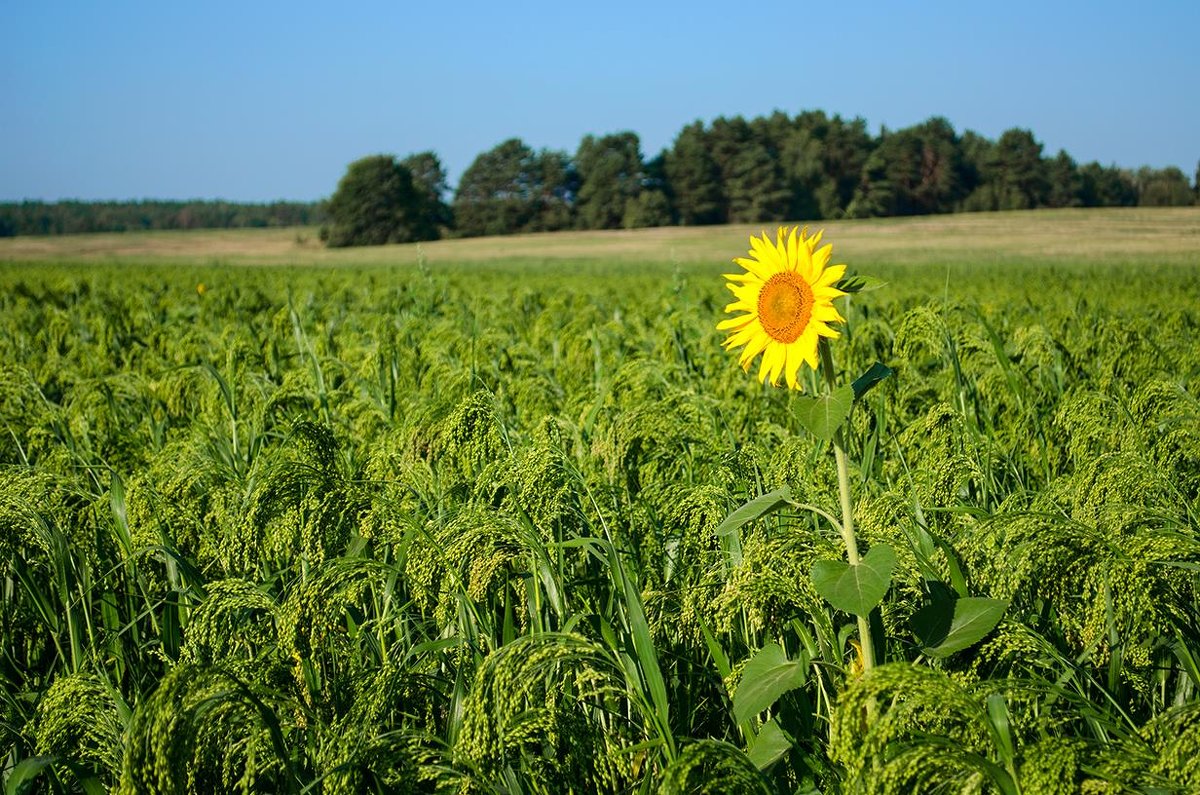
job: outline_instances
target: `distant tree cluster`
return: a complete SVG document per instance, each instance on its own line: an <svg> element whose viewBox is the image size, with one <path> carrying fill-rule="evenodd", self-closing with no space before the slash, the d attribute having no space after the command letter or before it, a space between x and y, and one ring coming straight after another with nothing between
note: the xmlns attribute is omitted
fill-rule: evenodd
<svg viewBox="0 0 1200 795"><path fill-rule="evenodd" d="M374 155L351 163L327 206L328 224L321 228L321 238L331 247L411 242L438 238L450 223L449 210L441 197L447 189L444 172L438 158L432 153L421 153L399 161L390 155Z"/></svg>
<svg viewBox="0 0 1200 795"><path fill-rule="evenodd" d="M857 218L975 211L1068 207L1193 205L1199 200L1200 168L1194 184L1177 168L1127 170L1094 162L1080 165L1064 151L1048 157L1031 131L1011 128L994 141L970 131L959 135L948 121L937 116L915 126L871 136L865 122L809 110L793 117L781 112L748 120L736 117L686 125L669 148L646 161L634 132L584 137L575 153L534 149L514 137L479 155L463 174L449 207L440 200L446 195L444 174L436 155L427 151L401 162L381 155L428 189L419 203L406 200L407 188L395 188L393 201L410 206L404 218L372 210L349 214L357 219L396 217L390 232L344 234L358 228L332 210L362 189L352 186L366 160L353 164L331 202L332 227L326 233L331 245L426 239L442 236L476 236L577 229L608 229L809 219Z"/></svg>
<svg viewBox="0 0 1200 795"><path fill-rule="evenodd" d="M646 160L635 132L585 136L575 152L536 150L514 137L477 156L463 174L451 199L445 171L436 153L424 152L400 159L390 155L373 155L351 163L328 203L248 205L221 202L25 203L0 205L0 235L78 232L322 224L321 237L331 246L368 245L433 239L576 229L609 229L810 219L814 220L1052 207L1173 206L1200 203L1200 165L1193 182L1178 168L1128 170L1093 162L1080 165L1063 150L1050 157L1030 130L1011 128L994 141L968 130L960 135L946 119L937 116L913 127L871 135L864 121L809 110L793 116L778 111L762 118L724 117L685 125L669 148Z"/></svg>
<svg viewBox="0 0 1200 795"><path fill-rule="evenodd" d="M81 201L0 203L0 237L20 235L42 235L149 230L178 230L219 228L286 227L320 224L325 218L323 203L279 202L257 204L195 200L191 201L133 201L85 202Z"/></svg>

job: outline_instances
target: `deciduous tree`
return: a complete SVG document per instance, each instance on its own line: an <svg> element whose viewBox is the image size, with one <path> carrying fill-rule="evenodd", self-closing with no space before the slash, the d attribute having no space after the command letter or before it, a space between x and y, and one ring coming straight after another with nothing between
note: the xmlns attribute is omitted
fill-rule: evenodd
<svg viewBox="0 0 1200 795"><path fill-rule="evenodd" d="M631 131L597 137L589 135L584 137L575 156L574 165L579 177L579 187L575 210L577 226L586 229L614 229L622 226L628 203L636 199L642 190L643 166L638 136Z"/></svg>
<svg viewBox="0 0 1200 795"><path fill-rule="evenodd" d="M577 184L568 158L564 153L551 151L536 152L518 138L512 138L478 156L463 174L454 199L454 214L457 232L464 236L493 235L535 231L552 231L570 226L572 205Z"/></svg>
<svg viewBox="0 0 1200 795"><path fill-rule="evenodd" d="M681 225L697 225L718 223L722 221L723 198L721 184L721 174L709 148L706 131L702 122L698 121L684 127L665 156L664 168L675 213Z"/></svg>
<svg viewBox="0 0 1200 795"><path fill-rule="evenodd" d="M322 228L321 237L332 247L385 244L434 239L438 237L437 220L429 214L421 193L414 185L411 172L390 155L373 155L351 163L328 204L329 223Z"/></svg>

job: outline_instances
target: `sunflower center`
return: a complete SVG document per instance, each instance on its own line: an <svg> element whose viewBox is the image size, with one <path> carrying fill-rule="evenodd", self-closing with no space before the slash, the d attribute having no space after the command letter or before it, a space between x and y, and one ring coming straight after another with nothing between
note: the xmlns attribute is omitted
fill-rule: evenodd
<svg viewBox="0 0 1200 795"><path fill-rule="evenodd" d="M785 271L771 276L764 284L759 293L757 308L759 321L768 335L776 341L786 344L792 343L800 337L810 321L814 300L812 288L797 272Z"/></svg>

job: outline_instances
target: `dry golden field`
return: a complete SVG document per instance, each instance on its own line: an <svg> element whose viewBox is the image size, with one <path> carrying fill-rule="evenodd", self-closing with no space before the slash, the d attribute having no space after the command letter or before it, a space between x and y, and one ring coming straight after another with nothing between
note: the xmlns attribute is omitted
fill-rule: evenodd
<svg viewBox="0 0 1200 795"><path fill-rule="evenodd" d="M322 247L315 228L220 230L121 233L0 239L0 262L107 262L254 265L331 265L412 264L422 257L430 264L510 260L538 261L597 260L667 263L723 262L745 247L748 234L760 232L764 225L733 225L706 227L670 227L625 231L581 231L433 241L428 243L332 250ZM1079 209L992 213L974 213L904 218L813 222L836 241L839 258L862 264L1030 261L1200 263L1200 207L1180 208Z"/></svg>

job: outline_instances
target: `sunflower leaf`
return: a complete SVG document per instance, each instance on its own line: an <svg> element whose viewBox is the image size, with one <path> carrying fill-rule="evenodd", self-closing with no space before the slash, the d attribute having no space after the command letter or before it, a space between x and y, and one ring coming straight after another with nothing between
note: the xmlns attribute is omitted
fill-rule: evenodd
<svg viewBox="0 0 1200 795"><path fill-rule="evenodd" d="M853 386L847 385L834 390L831 394L816 398L804 397L795 399L793 410L797 419L808 431L822 440L830 441L849 415L856 397Z"/></svg>
<svg viewBox="0 0 1200 795"><path fill-rule="evenodd" d="M999 622L1008 606L1008 601L979 597L962 597L958 598L938 598L915 613L912 617L910 625L925 654L934 657L945 657L974 645L991 632Z"/></svg>
<svg viewBox="0 0 1200 795"><path fill-rule="evenodd" d="M740 723L753 717L774 704L783 694L804 684L807 676L808 661L802 651L800 660L789 660L783 648L777 643L770 643L759 650L744 668L741 679L732 699L735 720Z"/></svg>
<svg viewBox="0 0 1200 795"><path fill-rule="evenodd" d="M878 383L894 374L894 370L881 362L877 361L862 375L851 384L856 401Z"/></svg>
<svg viewBox="0 0 1200 795"><path fill-rule="evenodd" d="M833 286L844 293L850 293L867 292L879 289L888 283L875 277L853 274L843 278Z"/></svg>
<svg viewBox="0 0 1200 795"><path fill-rule="evenodd" d="M786 754L794 744L794 740L779 725L773 717L763 725L757 735L749 746L746 753L750 760L760 771L764 771Z"/></svg>
<svg viewBox="0 0 1200 795"><path fill-rule="evenodd" d="M859 616L868 616L873 608L881 602L889 587L896 560L895 552L887 544L875 544L859 562L853 565L839 561L819 560L814 563L810 577L817 592L835 608Z"/></svg>

